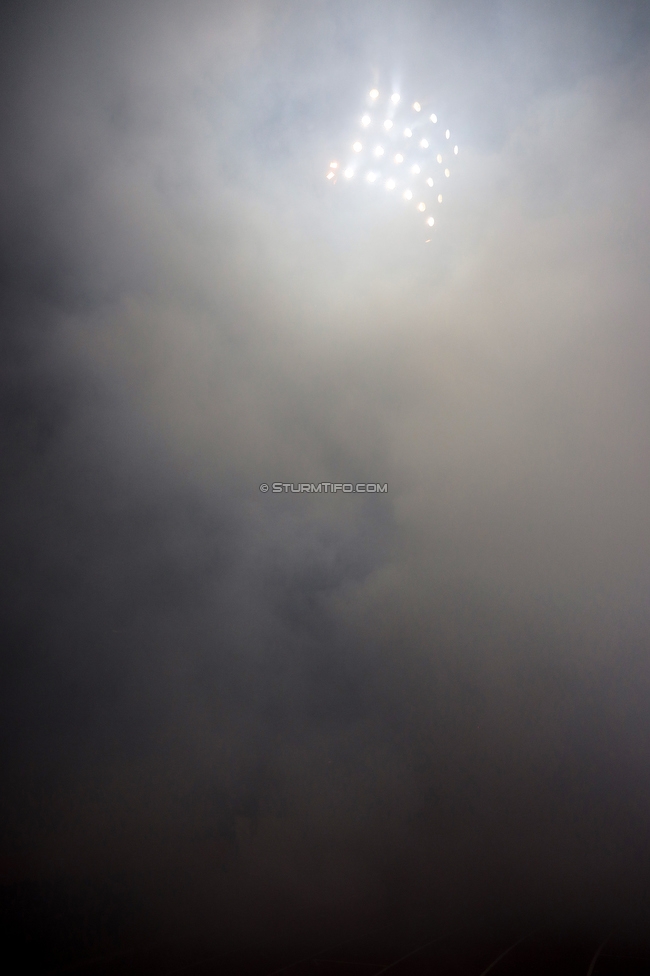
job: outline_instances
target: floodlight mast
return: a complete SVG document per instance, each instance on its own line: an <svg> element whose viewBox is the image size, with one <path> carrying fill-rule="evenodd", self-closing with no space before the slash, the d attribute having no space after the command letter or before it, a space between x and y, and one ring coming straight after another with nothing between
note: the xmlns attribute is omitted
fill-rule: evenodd
<svg viewBox="0 0 650 976"><path fill-rule="evenodd" d="M408 102L398 90L383 94L378 87L373 87L367 94L367 110L359 118L360 134L367 137L355 139L349 143L348 159L342 163L335 159L330 162L326 178L331 185L335 185L340 170L347 183L356 183L358 178L376 194L381 186L388 191L397 190L403 201L415 208L415 212L426 216L424 222L427 228L433 227L436 219L429 211L442 204L443 198L436 183L451 178L452 156L458 156L459 146L450 147L451 131L447 128L442 132L438 125L438 115L434 112L426 114L423 101Z"/></svg>

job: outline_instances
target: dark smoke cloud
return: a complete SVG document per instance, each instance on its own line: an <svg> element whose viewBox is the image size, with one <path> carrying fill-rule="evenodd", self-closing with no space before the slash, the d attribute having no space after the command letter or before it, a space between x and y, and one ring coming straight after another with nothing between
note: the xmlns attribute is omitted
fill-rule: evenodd
<svg viewBox="0 0 650 976"><path fill-rule="evenodd" d="M648 402L648 14L645 4L65 3L10 4L3 13L2 345L3 849L4 890L26 932L74 946L120 944L160 931L254 938L407 917L556 919L567 925L611 923L639 911L646 886L649 815L648 518L650 412ZM322 167L346 145L365 89L376 82L435 97L462 149L432 244L425 246L403 215L331 190ZM258 484L275 481L387 481L387 496L261 496Z"/></svg>

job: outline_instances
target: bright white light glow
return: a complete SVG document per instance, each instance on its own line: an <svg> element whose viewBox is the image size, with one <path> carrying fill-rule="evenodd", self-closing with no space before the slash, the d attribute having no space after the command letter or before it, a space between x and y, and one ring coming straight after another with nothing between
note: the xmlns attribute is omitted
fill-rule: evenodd
<svg viewBox="0 0 650 976"><path fill-rule="evenodd" d="M353 140L334 151L342 155L331 158L328 169L323 165L322 173L334 192L342 192L344 188L338 187L339 177L351 183L348 193L363 184L380 187L393 194L391 202L382 196L385 206L394 206L400 196L408 204L401 219L406 220L417 211L427 229L433 228L435 207L443 202L442 185L433 164L440 165L440 174L450 178L451 155L458 156L460 147L451 142L451 133L441 121L440 134L444 133L448 146L445 151L426 124L440 122L436 113L427 114L427 105L418 101L410 101L408 92L402 94L386 85L384 89L373 88L364 96L362 91L361 102L351 120L352 128L348 137ZM361 196L374 197L380 190L364 191ZM405 114L400 116L403 96ZM417 119L410 112L419 113Z"/></svg>

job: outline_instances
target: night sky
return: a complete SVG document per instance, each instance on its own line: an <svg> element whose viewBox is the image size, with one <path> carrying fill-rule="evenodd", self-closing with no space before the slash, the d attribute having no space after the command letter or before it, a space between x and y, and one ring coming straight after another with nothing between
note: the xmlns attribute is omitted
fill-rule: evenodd
<svg viewBox="0 0 650 976"><path fill-rule="evenodd" d="M0 889L12 936L48 964L161 938L266 943L423 919L440 926L556 926L568 931L646 930L650 909L650 5L642 0L431 0L237 0L25 0L4 5L0 18L0 186L1 692ZM433 229L378 187L327 182L328 162L348 156L371 86L432 107L460 147ZM262 493L270 483L385 482L386 494Z"/></svg>

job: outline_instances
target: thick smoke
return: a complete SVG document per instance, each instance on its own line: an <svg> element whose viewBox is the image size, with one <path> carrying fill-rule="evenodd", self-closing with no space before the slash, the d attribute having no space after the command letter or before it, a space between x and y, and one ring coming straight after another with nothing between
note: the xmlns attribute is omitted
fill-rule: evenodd
<svg viewBox="0 0 650 976"><path fill-rule="evenodd" d="M7 6L3 15L2 343L3 821L2 867L10 912L33 945L114 946L166 934L259 940L423 916L451 926L461 919L554 920L568 926L618 924L642 907L648 870L649 768L648 559L650 552L648 359L648 14L644 4L552 3L64 3ZM348 145L365 92L374 83L436 101L462 149L430 245L406 215L367 194L341 194L324 179L328 161ZM385 496L262 495L260 482L386 481Z"/></svg>

